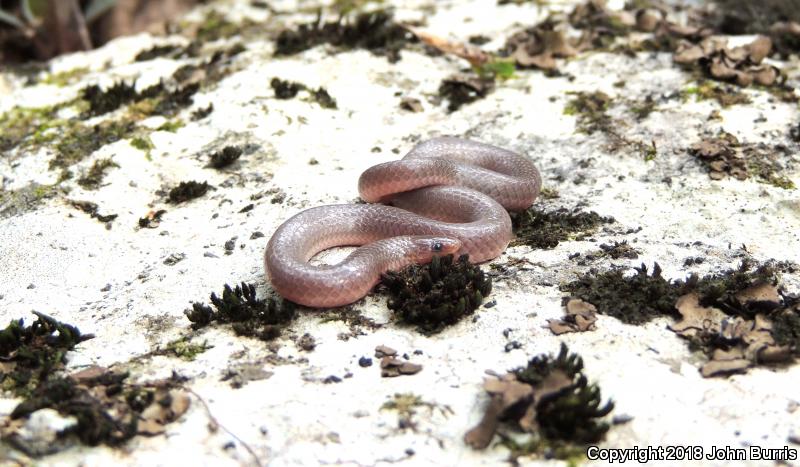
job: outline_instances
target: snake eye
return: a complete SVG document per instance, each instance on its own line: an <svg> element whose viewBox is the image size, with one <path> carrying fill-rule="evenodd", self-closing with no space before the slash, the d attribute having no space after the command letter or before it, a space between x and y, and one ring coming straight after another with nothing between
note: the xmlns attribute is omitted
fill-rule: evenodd
<svg viewBox="0 0 800 467"><path fill-rule="evenodd" d="M443 246L441 242L434 242L432 249L434 252L438 252L442 250Z"/></svg>

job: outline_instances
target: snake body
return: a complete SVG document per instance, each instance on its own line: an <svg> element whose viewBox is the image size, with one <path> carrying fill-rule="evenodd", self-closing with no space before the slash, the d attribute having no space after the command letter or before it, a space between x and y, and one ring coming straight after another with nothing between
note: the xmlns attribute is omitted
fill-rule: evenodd
<svg viewBox="0 0 800 467"><path fill-rule="evenodd" d="M378 282L382 273L409 265L429 262L435 255L468 254L473 262L484 262L500 255L512 238L511 221L507 210L523 210L532 204L541 189L541 175L529 159L512 151L479 142L453 137L439 137L418 144L401 160L378 164L364 171L359 180L359 192L362 199L370 204L328 205L302 211L284 222L274 233L265 251L265 269L273 288L286 299L311 307L333 307L351 303L366 295ZM338 265L309 265L309 260L320 251L337 246L360 246Z"/></svg>

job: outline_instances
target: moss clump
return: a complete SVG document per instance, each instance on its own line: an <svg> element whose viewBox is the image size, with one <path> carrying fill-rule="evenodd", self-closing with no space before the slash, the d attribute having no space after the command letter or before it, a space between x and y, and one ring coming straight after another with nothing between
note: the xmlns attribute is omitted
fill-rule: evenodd
<svg viewBox="0 0 800 467"><path fill-rule="evenodd" d="M469 263L467 255L463 255L455 262L452 255L441 257L434 257L430 264L419 266L412 266L401 272L387 272L381 280L389 292L388 308L393 311L400 322L415 325L422 332L428 334L436 333L472 314L491 291L491 279L486 276L480 268Z"/></svg>
<svg viewBox="0 0 800 467"><path fill-rule="evenodd" d="M771 314L770 318L773 328L772 334L777 345L789 347L795 356L800 356L800 297L796 296L784 297L786 303L786 307Z"/></svg>
<svg viewBox="0 0 800 467"><path fill-rule="evenodd" d="M212 292L210 299L214 309L202 303L193 303L192 309L185 311L186 316L192 323L192 329L196 330L206 326L213 322L217 322L222 324L231 323L235 333L241 336L256 337L263 340L272 340L279 336L281 332L295 317L295 305L287 301L265 300L256 298L255 285L243 283L233 289L226 283L221 298Z"/></svg>
<svg viewBox="0 0 800 467"><path fill-rule="evenodd" d="M760 264L745 259L737 268L701 277L693 274L685 280L670 281L662 277L660 267L655 263L652 275L648 275L646 267L634 268L636 274L626 277L621 270L598 273L595 269L572 282L561 286L562 290L595 306L599 313L615 317L621 321L630 324L642 324L658 316L667 315L679 318L675 305L678 298L690 293L696 293L701 307L713 307L732 317L753 320L759 313L773 323L773 336L777 344L789 346L792 352L800 352L800 300L797 296L785 294L780 299L744 300L740 297L760 286L768 286L777 290L781 272L795 272L797 267L790 263L770 261ZM726 348L731 343L718 339L703 344L709 354L716 348Z"/></svg>
<svg viewBox="0 0 800 467"><path fill-rule="evenodd" d="M608 132L612 124L612 118L606 113L612 100L610 96L599 91L589 93L585 92L571 92L567 94L575 96L568 101L563 111L565 115L575 115L577 118L577 128L579 132L588 134L590 135L598 131L603 132Z"/></svg>
<svg viewBox="0 0 800 467"><path fill-rule="evenodd" d="M66 436L73 433L85 444L92 446L103 444L117 446L122 444L134 436L137 431L137 419L133 416L129 416L124 419L116 419L108 411L103 408L102 404L87 388L77 385L73 380L63 377L58 377L47 381L39 387L32 396L19 404L10 415L13 420L25 417L38 410L45 408L53 408L63 415L77 417L78 423L59 435Z"/></svg>
<svg viewBox="0 0 800 467"><path fill-rule="evenodd" d="M511 452L509 461L516 466L519 457L526 456L574 461L584 456L586 445L596 444L603 439L609 428L609 424L601 419L609 414L615 406L610 400L603 405L599 387L595 384L589 384L587 377L582 372L584 363L579 355L570 352L562 342L559 354L555 358L550 355L539 355L530 360L526 366L517 368L498 378L485 380L484 389L492 396L482 421L465 435L465 442L476 449L484 449L490 445L496 433L502 438L501 444L505 445ZM511 436L505 432L506 427L527 433L525 437Z"/></svg>
<svg viewBox="0 0 800 467"><path fill-rule="evenodd" d="M189 181L187 182L181 182L178 186L171 189L168 196L169 202L175 204L185 202L205 195L209 188L209 184L206 182Z"/></svg>
<svg viewBox="0 0 800 467"><path fill-rule="evenodd" d="M77 180L78 184L87 189L95 189L99 188L108 169L114 167L120 167L111 158L104 158L96 160L88 171L82 177Z"/></svg>
<svg viewBox="0 0 800 467"><path fill-rule="evenodd" d="M187 394L180 389L185 379L173 373L172 378L140 384L127 384L128 373L113 372L103 368L96 367L64 377L54 377L40 385L31 396L15 407L11 414L11 419L21 419L40 409L49 408L56 410L62 415L75 417L78 422L58 434L58 439L62 440L70 436L75 436L84 444L92 446L103 444L110 446L120 446L138 434L153 435L165 432L164 426L180 417L188 408L190 401ZM57 442L45 448L31 446L16 431L3 437L30 455L36 456L53 453L66 446Z"/></svg>
<svg viewBox="0 0 800 467"><path fill-rule="evenodd" d="M221 169L230 165L234 162L239 159L243 152L242 148L238 146L226 146L220 151L215 152L211 154L208 166L217 169Z"/></svg>
<svg viewBox="0 0 800 467"><path fill-rule="evenodd" d="M72 325L60 322L42 313L33 312L38 318L29 326L25 326L22 319L12 320L8 326L0 332L0 355L5 363L0 374L0 387L6 391L10 391L17 396L27 396L38 386L49 379L52 373L63 368L66 361L66 353L80 343L93 337L91 334L81 334L78 328Z"/></svg>
<svg viewBox="0 0 800 467"><path fill-rule="evenodd" d="M595 306L599 313L612 316L627 324L642 324L658 316L667 315L678 317L674 305L680 294L679 287L662 277L659 265L655 263L652 275L648 275L647 267L643 264L640 268L633 268L637 272L632 276L625 276L622 270L617 270L600 273L593 270L570 283L561 286L560 289Z"/></svg>
<svg viewBox="0 0 800 467"><path fill-rule="evenodd" d="M407 43L416 41L415 37L400 25L393 21L392 14L384 9L372 12L362 13L352 18L343 16L332 22L322 23L319 18L314 22L300 25L296 30L285 30L280 33L276 41L276 55L292 55L322 44L327 43L347 49L364 48L377 55L386 56L392 64L400 59L400 51Z"/></svg>
<svg viewBox="0 0 800 467"><path fill-rule="evenodd" d="M598 419L609 414L615 406L610 400L603 405L600 389L596 384L589 384L586 376L582 374L583 366L582 358L574 353L569 353L567 346L562 342L559 354L554 358L550 355L539 355L530 360L526 366L512 370L518 381L529 384L535 388L542 386L553 373L561 372L571 381L571 385L565 390L551 398L543 398L536 403L536 419L540 435L549 440L570 442L582 445L596 443L604 437L609 428L609 424Z"/></svg>
<svg viewBox="0 0 800 467"><path fill-rule="evenodd" d="M722 131L718 135L705 138L689 147L689 153L695 157L708 169L709 177L717 181L730 175L739 180L745 180L753 176L759 181L784 189L795 189L795 183L783 173L785 170L783 160L788 159L790 155L789 149L783 145L770 146L763 143L747 143L741 142L732 134Z"/></svg>
<svg viewBox="0 0 800 467"><path fill-rule="evenodd" d="M580 240L592 234L601 225L615 222L614 218L601 216L595 212L584 212L577 209L570 210L563 208L547 212L532 207L523 212L512 214L512 221L516 238L511 245L525 245L535 248L555 248L561 241L572 240Z"/></svg>
<svg viewBox="0 0 800 467"><path fill-rule="evenodd" d="M178 86L173 89L168 88L163 81L137 92L134 84L128 84L124 82L118 82L105 90L96 85L87 86L82 92L82 98L88 105L87 116L99 116L116 110L126 105L133 104L132 113L139 117L145 117L153 115L159 115L172 116L182 109L189 106L194 102L192 96L200 89L200 83L194 82Z"/></svg>
<svg viewBox="0 0 800 467"><path fill-rule="evenodd" d="M124 82L116 82L110 87L104 90L97 85L92 85L88 86L82 90L82 99L89 103L88 116L98 116L115 110L133 101L141 99L133 84L128 84Z"/></svg>
<svg viewBox="0 0 800 467"><path fill-rule="evenodd" d="M758 265L749 260L744 260L737 268L728 270L721 273L702 276L692 275L684 282L677 283L682 289L694 291L698 293L701 305L719 308L727 314L733 316L740 316L751 319L759 312L764 311L759 302L751 303L740 303L736 296L747 289L757 285L767 284L777 286L781 270L793 270L788 263L768 262Z"/></svg>

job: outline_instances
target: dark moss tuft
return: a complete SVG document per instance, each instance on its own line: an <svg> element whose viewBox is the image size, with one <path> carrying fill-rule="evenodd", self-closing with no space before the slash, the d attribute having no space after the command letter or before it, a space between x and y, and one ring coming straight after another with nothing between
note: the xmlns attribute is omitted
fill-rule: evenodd
<svg viewBox="0 0 800 467"><path fill-rule="evenodd" d="M194 110L191 114L191 120L196 121L201 120L205 118L213 112L214 108L213 104L209 104L207 107Z"/></svg>
<svg viewBox="0 0 800 467"><path fill-rule="evenodd" d="M320 87L320 88L311 91L311 95L314 101L318 103L322 107L328 109L337 109L338 107L336 101L328 92L325 88Z"/></svg>
<svg viewBox="0 0 800 467"><path fill-rule="evenodd" d="M340 17L338 20L322 24L319 18L314 22L300 25L296 30L285 30L280 33L276 41L276 55L292 55L322 44L327 43L348 49L361 48L369 50L377 55L386 56L391 63L400 60L400 51L407 43L416 41L413 35L394 21L391 13L384 10L358 14L351 20Z"/></svg>
<svg viewBox="0 0 800 467"><path fill-rule="evenodd" d="M192 323L192 328L196 330L206 326L215 321L219 323L231 323L235 333L241 336L256 337L263 340L271 340L279 336L281 332L295 317L295 308L292 302L269 299L265 300L256 298L255 286L243 282L240 286L233 288L226 284L221 298L212 292L210 299L214 309L202 303L194 303L192 309L185 311L186 316Z"/></svg>
<svg viewBox="0 0 800 467"><path fill-rule="evenodd" d="M270 83L277 99L290 99L296 97L301 90L307 90L312 100L318 103L321 107L329 109L338 109L336 101L328 92L325 88L321 87L317 89L310 89L305 85L301 83L273 78Z"/></svg>
<svg viewBox="0 0 800 467"><path fill-rule="evenodd" d="M301 89L305 89L305 85L301 83L286 80L282 80L276 77L271 80L270 84L275 93L275 97L279 99L290 99L295 97Z"/></svg>
<svg viewBox="0 0 800 467"><path fill-rule="evenodd" d="M220 169L228 166L240 158L243 152L242 148L238 146L226 146L220 151L211 154L210 159L209 166L216 169Z"/></svg>
<svg viewBox="0 0 800 467"><path fill-rule="evenodd" d="M101 89L98 85L90 85L83 89L81 93L82 97L89 105L88 116L98 116L115 110L129 103L139 99L139 95L136 91L134 85L123 82L117 82L109 88L105 90Z"/></svg>
<svg viewBox="0 0 800 467"><path fill-rule="evenodd" d="M480 268L469 263L467 255L463 255L454 262L452 254L444 257L435 257L431 263L423 266L412 266L401 272L389 272L383 276L382 281L389 291L390 295L388 306L401 322L416 325L421 332L430 334L439 332L448 326L456 323L465 317L471 315L491 291L491 279L486 276Z"/></svg>
<svg viewBox="0 0 800 467"><path fill-rule="evenodd" d="M600 225L615 222L614 218L601 216L595 212L583 212L576 209L570 210L563 208L548 212L533 207L523 212L512 214L512 221L517 238L513 241L511 245L526 245L536 248L553 248L562 241L574 239L581 239L593 233Z"/></svg>
<svg viewBox="0 0 800 467"><path fill-rule="evenodd" d="M190 106L193 102L193 96L200 88L200 83L191 83L176 89L170 92L162 93L159 100L154 109L154 114L159 115L173 116L186 107Z"/></svg>
<svg viewBox="0 0 800 467"><path fill-rule="evenodd" d="M189 181L187 182L182 182L176 187L171 189L168 196L170 203L182 203L202 196L209 190L209 184L205 182Z"/></svg>
<svg viewBox="0 0 800 467"><path fill-rule="evenodd" d="M152 60L159 57L170 56L174 55L182 49L180 46L174 45L163 45L159 46L155 46L149 49L139 52L136 56L134 60L138 62Z"/></svg>
<svg viewBox="0 0 800 467"><path fill-rule="evenodd" d="M597 131L604 132L608 132L612 124L611 117L606 113L612 100L610 96L600 91L593 92L580 92L568 93L574 96L567 104L564 110L564 115L577 115L577 125L578 131L588 134L592 134Z"/></svg>
<svg viewBox="0 0 800 467"><path fill-rule="evenodd" d="M95 189L99 188L108 169L114 167L120 167L111 158L104 158L96 160L84 176L78 179L78 184L88 189Z"/></svg>
<svg viewBox="0 0 800 467"><path fill-rule="evenodd" d="M567 389L551 398L545 398L536 402L536 420L539 426L539 433L548 440L566 441L581 444L596 443L604 437L609 428L609 424L598 419L609 414L615 406L610 400L603 405L599 387L595 384L589 384L586 376L582 374L583 360L579 355L569 352L567 346L562 342L558 356L554 358L550 355L539 355L530 360L526 367L521 367L512 371L520 382L529 384L535 388L540 387L551 374L560 371L573 382Z"/></svg>
<svg viewBox="0 0 800 467"><path fill-rule="evenodd" d="M8 326L0 332L0 357L6 363L2 370L0 383L4 390L12 391L15 395L20 396L28 394L40 384L48 379L51 373L62 368L66 361L66 352L73 349L76 345L94 336L90 334L83 335L75 326L60 322L42 313L33 312L38 318L29 326L25 326L22 319L12 320Z"/></svg>
<svg viewBox="0 0 800 467"><path fill-rule="evenodd" d="M777 285L781 270L792 267L786 263L768 262L758 265L749 260L745 260L735 269L731 269L719 274L706 275L701 278L695 275L690 276L686 281L678 284L684 289L691 290L697 292L700 300L700 304L704 306L712 306L720 309L729 315L746 317L751 319L757 313L763 310L758 302L751 304L742 304L734 297L738 294L751 287L764 284Z"/></svg>
<svg viewBox="0 0 800 467"><path fill-rule="evenodd" d="M784 309L777 311L769 316L772 323L773 330L772 334L777 345L788 346L796 356L800 356L800 296L795 295L783 298L787 305Z"/></svg>
<svg viewBox="0 0 800 467"><path fill-rule="evenodd" d="M658 316L666 315L677 316L674 305L679 295L679 287L661 276L661 269L657 263L654 266L652 275L648 275L647 267L643 264L640 268L635 268L636 274L626 277L621 269L600 273L594 270L572 282L561 286L562 290L595 306L599 313L615 317L624 323L633 324L642 324Z"/></svg>
<svg viewBox="0 0 800 467"><path fill-rule="evenodd" d="M63 415L77 417L78 423L59 435L63 436L73 433L85 444L92 446L103 444L117 446L122 444L136 435L138 422L136 417L115 418L105 409L100 401L92 395L87 388L79 386L72 379L60 377L48 381L37 389L36 393L29 399L19 404L10 415L12 419L24 417L38 410L45 408L53 408Z"/></svg>
<svg viewBox="0 0 800 467"><path fill-rule="evenodd" d="M735 35L764 33L768 33L775 22L790 21L800 22L800 3L795 0L764 0L756 2L745 0L713 0L717 5L716 11L717 15L717 26L723 33Z"/></svg>
<svg viewBox="0 0 800 467"><path fill-rule="evenodd" d="M493 77L484 77L468 75L456 75L451 77L444 79L440 85L438 92L440 97L448 102L448 112L455 112L463 106L485 97L494 89L495 83Z"/></svg>

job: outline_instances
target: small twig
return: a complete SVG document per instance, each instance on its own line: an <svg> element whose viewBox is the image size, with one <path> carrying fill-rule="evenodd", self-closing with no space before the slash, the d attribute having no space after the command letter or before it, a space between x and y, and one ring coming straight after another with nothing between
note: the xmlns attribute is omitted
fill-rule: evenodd
<svg viewBox="0 0 800 467"><path fill-rule="evenodd" d="M190 388L183 388L188 392L195 396L205 409L208 417L215 428L220 428L231 436L243 446L248 453L252 456L256 466L261 467L263 465L254 450L245 442L230 430L220 423L212 413L206 401L198 394Z"/></svg>

